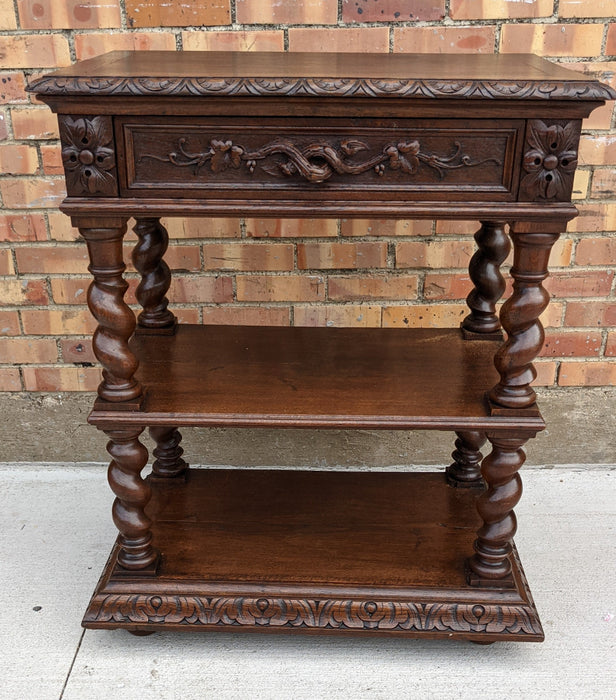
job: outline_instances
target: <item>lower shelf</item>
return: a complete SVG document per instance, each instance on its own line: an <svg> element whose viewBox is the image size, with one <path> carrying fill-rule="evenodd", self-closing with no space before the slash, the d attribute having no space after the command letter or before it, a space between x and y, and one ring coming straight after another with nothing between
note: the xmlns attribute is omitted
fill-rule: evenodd
<svg viewBox="0 0 616 700"><path fill-rule="evenodd" d="M123 628L137 632L161 630L250 630L291 632L390 634L414 637L471 639L477 641L542 641L543 632L516 552L512 557L515 588L476 588L466 582L464 567L480 523L475 507L476 491L447 487L443 473L387 473L225 469L190 471L186 481L152 481L153 496L148 512L153 521L153 537L162 557L156 575L132 575L117 566L114 548L82 622L86 628Z"/></svg>

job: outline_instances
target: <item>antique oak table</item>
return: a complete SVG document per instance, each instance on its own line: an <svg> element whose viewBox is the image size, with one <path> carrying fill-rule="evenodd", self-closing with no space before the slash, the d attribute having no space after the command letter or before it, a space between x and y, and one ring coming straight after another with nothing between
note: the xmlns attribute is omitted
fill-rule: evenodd
<svg viewBox="0 0 616 700"><path fill-rule="evenodd" d="M104 372L89 422L109 435L109 483L116 496L112 515L120 534L82 622L88 628L124 628L141 635L157 629L250 629L369 633L495 641L540 641L544 636L513 542L524 443L545 427L535 401L533 360L543 345L543 331L538 318L549 302L544 281L551 247L577 212L570 201L582 118L615 94L602 84L530 55L356 55L350 54L114 52L41 77L29 87L58 114L68 195L61 207L87 242L93 278L87 301L98 323L92 345ZM352 329L178 325L165 297L172 277L164 258L169 237L158 219L162 216L343 217L471 219L482 221L470 267L469 313L459 329ZM188 470L180 445L180 426L354 428L453 431L457 436L453 464L443 473L363 473L275 470ZM138 319L125 302L123 239L129 217L135 217ZM513 242L513 291L498 315L495 308L506 286L499 269L508 253ZM151 476L141 477L149 454L138 438L147 427L157 444ZM486 438L492 451L478 468Z"/></svg>

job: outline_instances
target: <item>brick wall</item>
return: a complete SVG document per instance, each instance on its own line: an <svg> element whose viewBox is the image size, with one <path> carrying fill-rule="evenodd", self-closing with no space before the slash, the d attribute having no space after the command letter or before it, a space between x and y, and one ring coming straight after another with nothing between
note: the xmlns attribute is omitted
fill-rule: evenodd
<svg viewBox="0 0 616 700"><path fill-rule="evenodd" d="M616 85L616 0L192 0L0 0L0 219L0 391L93 390L99 381L88 337L94 325L84 304L88 282L85 248L57 206L64 194L55 116L23 92L26 80L35 73L114 49L348 51L399 52L535 52ZM172 240L167 260L176 273L169 297L180 320L189 322L367 326L456 326L464 314L469 281L466 271L478 222L212 220L168 220ZM616 384L616 306L614 272L616 256L616 133L611 102L585 121L575 195L581 213L557 245L552 258L553 275L546 284L554 300L544 319L548 344L538 364L540 384L567 386ZM134 303L135 273L131 270L129 300ZM135 238L127 238L127 253Z"/></svg>

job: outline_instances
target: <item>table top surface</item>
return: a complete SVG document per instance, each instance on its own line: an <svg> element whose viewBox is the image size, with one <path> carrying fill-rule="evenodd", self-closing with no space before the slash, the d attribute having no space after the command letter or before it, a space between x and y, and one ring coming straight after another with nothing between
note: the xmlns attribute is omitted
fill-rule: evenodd
<svg viewBox="0 0 616 700"><path fill-rule="evenodd" d="M598 81L531 54L401 54L242 52L116 51L68 66L31 82L30 91L41 94L74 95L186 95L190 96L223 95L277 96L284 95L325 95L355 97L383 97L513 99L544 99L595 100L616 99L616 92Z"/></svg>

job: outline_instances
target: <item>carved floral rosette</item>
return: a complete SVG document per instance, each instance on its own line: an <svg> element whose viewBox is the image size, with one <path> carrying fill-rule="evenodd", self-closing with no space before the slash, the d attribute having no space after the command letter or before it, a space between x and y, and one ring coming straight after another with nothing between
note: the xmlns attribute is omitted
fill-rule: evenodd
<svg viewBox="0 0 616 700"><path fill-rule="evenodd" d="M573 185L573 180L578 160L577 151L580 133L580 124L576 121L560 124L547 124L540 120L529 120L527 130L523 167L526 174L522 178L520 186L520 199L524 201L552 200L559 201L569 201Z"/></svg>
<svg viewBox="0 0 616 700"><path fill-rule="evenodd" d="M321 629L334 629L356 631L440 632L527 635L542 635L541 627L532 607L523 605L494 605L351 600L347 599L322 600L242 597L210 597L195 595L167 595L111 594L97 596L91 605L85 622L100 626L105 623L136 624L150 624L210 626L230 625L234 626Z"/></svg>
<svg viewBox="0 0 616 700"><path fill-rule="evenodd" d="M73 117L66 115L58 115L59 125L62 148L61 156L65 172L68 195L78 196L85 195L97 195L116 196L118 192L112 121L110 117L105 116L83 117Z"/></svg>

